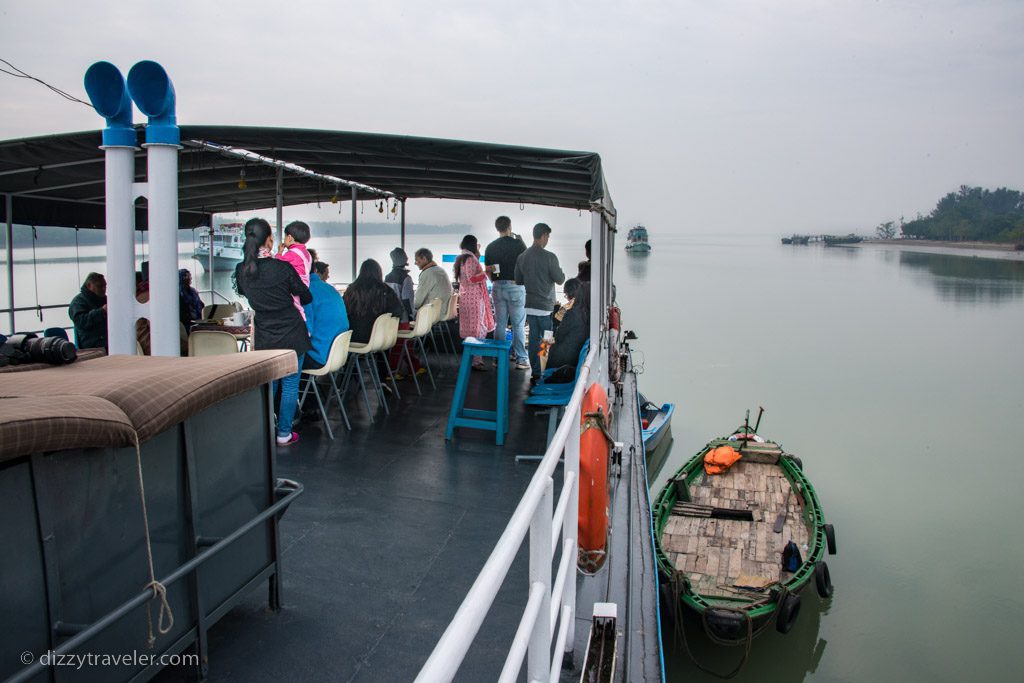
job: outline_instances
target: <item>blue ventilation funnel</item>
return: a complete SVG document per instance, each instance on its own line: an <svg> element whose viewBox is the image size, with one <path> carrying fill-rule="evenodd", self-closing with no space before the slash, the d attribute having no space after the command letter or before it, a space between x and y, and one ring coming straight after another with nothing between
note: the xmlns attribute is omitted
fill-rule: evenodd
<svg viewBox="0 0 1024 683"><path fill-rule="evenodd" d="M176 145L180 144L180 132L176 121L174 88L164 68L160 64L147 60L135 64L129 72L127 80L128 91L140 110L150 118L146 130L146 142L150 144L165 144Z"/></svg>
<svg viewBox="0 0 1024 683"><path fill-rule="evenodd" d="M96 111L106 119L107 125L102 134L103 146L135 147L137 142L136 133L132 126L132 106L124 78L116 66L106 61L93 63L86 72L84 79L84 85L89 98Z"/></svg>

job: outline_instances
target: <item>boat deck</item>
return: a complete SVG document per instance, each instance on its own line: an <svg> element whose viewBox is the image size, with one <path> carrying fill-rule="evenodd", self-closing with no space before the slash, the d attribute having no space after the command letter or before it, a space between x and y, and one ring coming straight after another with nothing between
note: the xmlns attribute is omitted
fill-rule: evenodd
<svg viewBox="0 0 1024 683"><path fill-rule="evenodd" d="M268 611L265 591L257 590L210 630L209 680L411 681L428 657L488 557L535 472L535 463L516 463L515 454L544 452L548 417L522 404L529 391L528 372L513 370L510 379L510 430L504 446L495 446L493 432L459 429L450 443L443 438L457 371L451 360L432 390L426 381L423 396L417 395L410 379L399 383L401 399L391 398L391 416L385 416L370 396L376 422L370 424L360 399L347 401L353 431L347 431L339 418L332 421L337 440L329 441L318 420L298 424L301 441L277 452L277 475L304 483L306 489L281 519L281 544L284 563L283 609L278 614ZM524 542L490 613L458 673L458 681L497 680L526 602L528 581L528 543ZM496 379L492 370L473 374L467 405L493 408ZM166 668L156 681L188 680L189 670ZM582 666L583 648L577 647L575 667ZM576 637L585 636L590 624L579 624Z"/></svg>
<svg viewBox="0 0 1024 683"><path fill-rule="evenodd" d="M748 589L776 582L790 575L781 571L780 556L787 542L792 540L803 550L809 539L809 531L803 519L800 495L790 495L792 487L778 465L740 460L723 474L710 476L701 473L690 488L693 504L752 511L753 521L673 515L663 529L662 544L675 568L687 574L695 592L705 596L732 598L750 594ZM773 528L778 515L784 511L786 515L782 533L774 533Z"/></svg>

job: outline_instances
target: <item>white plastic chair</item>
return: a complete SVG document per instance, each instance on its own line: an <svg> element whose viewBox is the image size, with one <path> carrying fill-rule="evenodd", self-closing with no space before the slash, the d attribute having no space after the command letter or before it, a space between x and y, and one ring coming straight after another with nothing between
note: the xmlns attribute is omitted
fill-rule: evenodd
<svg viewBox="0 0 1024 683"><path fill-rule="evenodd" d="M330 426L327 413L332 398L337 398L345 425L351 432L351 427L335 377L338 371L345 365L348 358L352 331L348 330L336 336L329 349L327 361L323 367L316 369L303 369L301 378L305 383L299 402L299 409L303 405L311 386L330 440L334 440L333 432ZM322 399L317 384L317 377L328 376L332 393L328 394L326 404Z"/></svg>
<svg viewBox="0 0 1024 683"><path fill-rule="evenodd" d="M394 374L390 366L389 353L398 341L399 327L400 322L399 318L392 316L386 325L380 348L376 349L375 352L380 354L386 368L391 381L391 386L396 398L400 398L400 394Z"/></svg>
<svg viewBox="0 0 1024 683"><path fill-rule="evenodd" d="M458 293L456 292L450 296L448 309L439 316L439 320L435 324L442 342L446 350L450 348L452 353L455 354L456 362L458 362L458 355L456 346L448 323L458 317ZM440 348L436 343L435 348Z"/></svg>
<svg viewBox="0 0 1024 683"><path fill-rule="evenodd" d="M342 395L346 393L354 371L357 375L362 391L367 412L372 423L373 416L369 406L368 396L363 377L362 362L367 361L371 381L379 401L386 414L390 413L386 403L378 374L372 356L382 345L386 337L389 320L393 318L388 312L377 317L372 328L369 340L365 343L350 342L349 347L349 352L354 362L347 363L342 389Z"/></svg>
<svg viewBox="0 0 1024 683"><path fill-rule="evenodd" d="M438 307L441 299L435 299L418 310L413 329L409 330L398 330L397 339L403 341L403 351L415 384L418 395L422 394L416 373L412 370L413 364L408 342L415 342L418 346L420 354L427 369L432 386L436 389L436 384L433 377L423 342L423 338L430 333L431 327L436 321Z"/></svg>
<svg viewBox="0 0 1024 683"><path fill-rule="evenodd" d="M193 357L223 355L239 352L238 344L234 335L226 331L212 330L197 330L188 335L188 356Z"/></svg>

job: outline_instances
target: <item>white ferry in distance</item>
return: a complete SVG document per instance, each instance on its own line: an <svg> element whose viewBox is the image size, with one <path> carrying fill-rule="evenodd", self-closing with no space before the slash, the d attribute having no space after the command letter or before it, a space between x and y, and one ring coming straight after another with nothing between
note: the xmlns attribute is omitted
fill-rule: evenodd
<svg viewBox="0 0 1024 683"><path fill-rule="evenodd" d="M228 222L216 226L211 233L208 227L198 228L199 242L193 255L206 271L210 270L210 245L212 236L213 248L213 269L218 271L233 270L237 264L244 260L243 248L244 240L244 224L240 222Z"/></svg>
<svg viewBox="0 0 1024 683"><path fill-rule="evenodd" d="M647 252L651 251L651 246L648 240L648 236L647 229L641 225L636 225L628 231L625 248L627 251L642 252Z"/></svg>

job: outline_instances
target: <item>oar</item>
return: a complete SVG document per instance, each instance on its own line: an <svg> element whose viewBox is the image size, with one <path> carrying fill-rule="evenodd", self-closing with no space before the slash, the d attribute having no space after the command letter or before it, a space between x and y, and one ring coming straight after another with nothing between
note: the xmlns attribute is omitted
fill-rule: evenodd
<svg viewBox="0 0 1024 683"><path fill-rule="evenodd" d="M762 416L764 412L764 408L763 407L759 407L759 411L756 423L755 422L754 433L758 433L758 428L761 420L761 416Z"/></svg>

